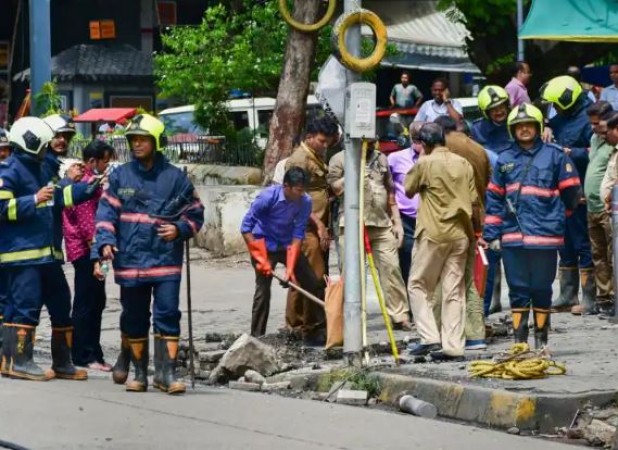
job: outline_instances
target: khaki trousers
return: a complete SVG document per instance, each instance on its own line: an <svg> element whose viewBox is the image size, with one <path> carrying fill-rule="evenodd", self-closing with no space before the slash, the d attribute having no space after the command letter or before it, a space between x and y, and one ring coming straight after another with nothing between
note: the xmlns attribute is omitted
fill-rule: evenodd
<svg viewBox="0 0 618 450"><path fill-rule="evenodd" d="M401 323L405 321L409 321L409 308L406 290L399 263L399 257L397 241L392 231L392 227L366 227L372 249L378 277L384 294L387 312L394 323ZM344 252L344 228L340 226L340 250L343 255Z"/></svg>
<svg viewBox="0 0 618 450"><path fill-rule="evenodd" d="M606 212L594 213L588 212L588 227L592 256L594 267L595 279L597 298L604 300L612 300L614 295L613 290L612 245L612 228L610 215Z"/></svg>
<svg viewBox="0 0 618 450"><path fill-rule="evenodd" d="M466 309L465 336L467 340L485 340L485 334L483 301L479 295L474 282L474 270L476 243L469 247L467 254L464 278L466 293ZM437 287L432 301L434 316L439 329L441 326L441 320L442 298L441 281Z"/></svg>
<svg viewBox="0 0 618 450"><path fill-rule="evenodd" d="M465 288L464 277L469 240L465 238L449 242L439 243L433 242L421 235L416 240L412 256L412 266L408 288L412 305L412 313L423 344L442 344L443 352L450 356L460 356L464 354L465 342ZM441 280L442 301L441 324L440 330L433 315L433 299L431 295L436 289L439 280Z"/></svg>
<svg viewBox="0 0 618 450"><path fill-rule="evenodd" d="M309 335L313 333L318 329L325 327L325 316L324 309L291 288L288 292L286 310L286 323L288 328L293 329L301 329L304 335ZM324 276L326 272L326 255L320 247L319 238L315 232L307 231L302 246L302 250L308 261L317 279L324 286Z"/></svg>

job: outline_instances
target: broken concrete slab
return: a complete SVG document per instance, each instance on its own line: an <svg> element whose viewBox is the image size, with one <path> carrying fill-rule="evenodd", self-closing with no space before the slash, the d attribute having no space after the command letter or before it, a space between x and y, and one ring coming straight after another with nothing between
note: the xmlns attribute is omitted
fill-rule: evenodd
<svg viewBox="0 0 618 450"><path fill-rule="evenodd" d="M614 441L614 437L616 434L616 428L600 420L593 419L590 424L583 428L583 436L590 445L595 446L603 446L610 445Z"/></svg>
<svg viewBox="0 0 618 450"><path fill-rule="evenodd" d="M342 404L357 406L364 406L367 404L368 396L368 392L359 390L340 389L337 394L337 403Z"/></svg>
<svg viewBox="0 0 618 450"><path fill-rule="evenodd" d="M227 352L224 350L214 350L210 351L203 351L199 352L199 361L201 362L216 363L220 361L225 354Z"/></svg>
<svg viewBox="0 0 618 450"><path fill-rule="evenodd" d="M290 381L285 381L283 382L265 383L261 385L262 391L269 392L277 391L282 390L286 390L290 389L291 383Z"/></svg>
<svg viewBox="0 0 618 450"><path fill-rule="evenodd" d="M229 389L241 390L245 391L254 392L261 391L261 385L260 385L256 383L244 382L234 381L230 381L228 385Z"/></svg>
<svg viewBox="0 0 618 450"><path fill-rule="evenodd" d="M245 378L247 382L254 383L261 385L262 385L266 382L265 377L258 372L250 369L245 372L244 377Z"/></svg>

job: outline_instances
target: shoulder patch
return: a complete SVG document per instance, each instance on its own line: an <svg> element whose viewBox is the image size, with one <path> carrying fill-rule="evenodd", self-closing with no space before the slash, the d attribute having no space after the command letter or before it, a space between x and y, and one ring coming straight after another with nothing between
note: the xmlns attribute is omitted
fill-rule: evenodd
<svg viewBox="0 0 618 450"><path fill-rule="evenodd" d="M3 180L4 179L0 178L0 188L2 188L4 184Z"/></svg>
<svg viewBox="0 0 618 450"><path fill-rule="evenodd" d="M515 165L516 164L512 162L510 163L506 163L499 166L499 171L503 173L509 173L514 169Z"/></svg>
<svg viewBox="0 0 618 450"><path fill-rule="evenodd" d="M571 164L569 163L567 163L565 167L566 172L569 173L573 172L573 168Z"/></svg>

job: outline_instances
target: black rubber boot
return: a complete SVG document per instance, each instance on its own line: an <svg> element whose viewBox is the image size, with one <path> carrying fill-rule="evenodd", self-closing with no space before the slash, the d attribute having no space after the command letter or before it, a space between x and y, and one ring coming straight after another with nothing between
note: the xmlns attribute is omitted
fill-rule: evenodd
<svg viewBox="0 0 618 450"><path fill-rule="evenodd" d="M513 331L515 343L528 343L529 330L528 325L530 310L529 308L512 308Z"/></svg>
<svg viewBox="0 0 618 450"><path fill-rule="evenodd" d="M149 351L149 344L148 337L143 337L145 338L128 339L131 352L131 361L135 369L135 374L134 379L126 384L126 390L132 392L143 392L147 391L148 385L148 373Z"/></svg>
<svg viewBox="0 0 618 450"><path fill-rule="evenodd" d="M500 261L497 265L494 280L492 295L491 303L490 305L489 314L493 314L502 311L501 297L502 295L502 282L501 284L502 276L502 262Z"/></svg>
<svg viewBox="0 0 618 450"><path fill-rule="evenodd" d="M1 354L2 347L3 345L4 335L2 331L2 327L4 320L4 319L3 315L0 315L0 356Z"/></svg>
<svg viewBox="0 0 618 450"><path fill-rule="evenodd" d="M112 370L112 379L115 384L125 384L128 378L130 368L131 356L131 351L128 337L122 333L121 336L121 341L120 352Z"/></svg>
<svg viewBox="0 0 618 450"><path fill-rule="evenodd" d="M576 267L560 267L559 272L560 294L557 300L552 303L552 310L555 312L570 312L572 307L578 304L579 282L579 269Z"/></svg>
<svg viewBox="0 0 618 450"><path fill-rule="evenodd" d="M158 344L159 349L158 353L161 358L159 365L161 369L161 377L158 383L153 383L154 387L170 394L178 394L185 393L186 389L186 385L178 380L176 369L179 344L179 338L170 336L159 336L158 343L155 341L155 346ZM156 359L155 361L155 369L157 366ZM157 352L156 346L155 348L155 355Z"/></svg>
<svg viewBox="0 0 618 450"><path fill-rule="evenodd" d="M35 381L47 381L54 378L54 372L41 369L33 360L33 353L36 327L18 324L5 324L4 327L8 330L5 336L10 347L9 351L10 357L7 362L7 370L8 374L11 378Z"/></svg>
<svg viewBox="0 0 618 450"><path fill-rule="evenodd" d="M164 343L161 338L161 334L154 334L154 357L153 355L154 368L153 387L160 389L164 382L163 371L163 358L162 351Z"/></svg>
<svg viewBox="0 0 618 450"><path fill-rule="evenodd" d="M52 328L51 346L52 358L52 368L57 378L69 380L87 380L88 374L86 370L76 368L72 361L72 353L73 327L65 327L61 328Z"/></svg>
<svg viewBox="0 0 618 450"><path fill-rule="evenodd" d="M535 349L540 349L548 345L548 333L550 325L550 311L545 309L533 308L534 316L534 329L535 345Z"/></svg>
<svg viewBox="0 0 618 450"><path fill-rule="evenodd" d="M596 313L596 285L593 268L588 268L586 269L580 269L580 278L582 290L582 299L579 305L572 306L571 313L575 315L588 315Z"/></svg>

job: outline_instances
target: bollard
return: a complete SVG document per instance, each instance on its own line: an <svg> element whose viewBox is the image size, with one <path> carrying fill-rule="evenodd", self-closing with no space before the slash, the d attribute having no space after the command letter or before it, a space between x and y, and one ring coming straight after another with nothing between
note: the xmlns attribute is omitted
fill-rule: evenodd
<svg viewBox="0 0 618 450"><path fill-rule="evenodd" d="M618 255L618 185L614 185L611 192L611 196L612 206L611 210L612 218L612 243L613 255ZM613 271L614 297L614 311L613 316L609 321L613 323L618 323L618 308L616 308L618 292L617 288L618 272L618 265L614 258Z"/></svg>
<svg viewBox="0 0 618 450"><path fill-rule="evenodd" d="M434 419L437 415L437 408L432 404L421 400L414 397L410 395L404 395L399 402L400 411L410 414L426 418Z"/></svg>

